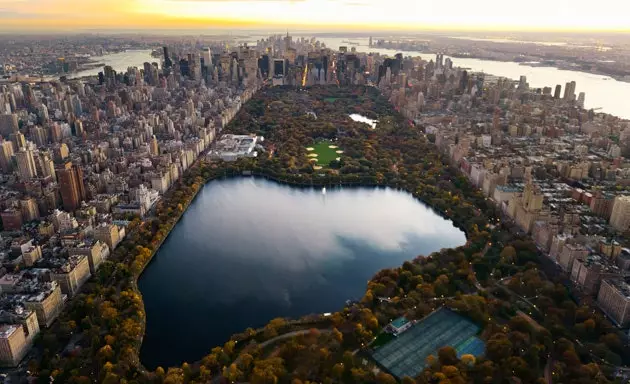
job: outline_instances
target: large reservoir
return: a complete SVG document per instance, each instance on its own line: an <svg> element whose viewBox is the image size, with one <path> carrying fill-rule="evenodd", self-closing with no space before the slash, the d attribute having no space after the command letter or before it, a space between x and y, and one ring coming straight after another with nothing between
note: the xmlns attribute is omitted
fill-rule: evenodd
<svg viewBox="0 0 630 384"><path fill-rule="evenodd" d="M203 188L142 275L139 284L146 307L147 327L141 352L141 361L147 368L164 367L195 361L209 353L211 348L227 341L232 334L243 331L248 327L259 328L275 317L298 318L306 314L333 312L341 309L347 299L360 299L365 291L367 281L380 269L400 266L404 261L448 247L463 245L466 241L464 233L408 193L386 188L344 188L331 190L295 188L256 178L237 178L210 182Z"/></svg>

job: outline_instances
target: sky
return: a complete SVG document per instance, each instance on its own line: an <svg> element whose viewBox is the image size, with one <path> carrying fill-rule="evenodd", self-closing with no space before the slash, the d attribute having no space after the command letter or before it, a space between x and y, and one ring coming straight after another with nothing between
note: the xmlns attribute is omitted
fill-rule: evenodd
<svg viewBox="0 0 630 384"><path fill-rule="evenodd" d="M100 29L152 29L213 28L218 29L235 28L286 28L308 30L409 31L418 30L520 30L630 31L630 0L530 0L523 2L502 0L243 0L0 0L0 30L9 30L31 32L46 30L73 31Z"/></svg>

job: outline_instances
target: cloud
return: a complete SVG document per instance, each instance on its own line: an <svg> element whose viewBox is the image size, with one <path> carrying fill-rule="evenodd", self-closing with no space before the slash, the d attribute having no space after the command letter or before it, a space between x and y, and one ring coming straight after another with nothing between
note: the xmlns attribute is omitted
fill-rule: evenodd
<svg viewBox="0 0 630 384"><path fill-rule="evenodd" d="M33 18L36 16L33 14L25 13L17 11L7 8L0 8L0 19L24 19Z"/></svg>
<svg viewBox="0 0 630 384"><path fill-rule="evenodd" d="M354 6L361 7L371 5L367 2L358 0L356 1L350 0L352 1L343 1L342 4L345 5L350 6Z"/></svg>

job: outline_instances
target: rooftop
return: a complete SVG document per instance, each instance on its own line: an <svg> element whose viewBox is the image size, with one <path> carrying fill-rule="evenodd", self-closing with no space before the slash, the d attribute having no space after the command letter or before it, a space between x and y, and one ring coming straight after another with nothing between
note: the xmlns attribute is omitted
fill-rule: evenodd
<svg viewBox="0 0 630 384"><path fill-rule="evenodd" d="M629 284L622 279L606 279L605 281L615 289L620 295L624 296L626 300L630 300L630 284Z"/></svg>
<svg viewBox="0 0 630 384"><path fill-rule="evenodd" d="M391 322L391 325L395 328L400 328L409 323L409 321L408 319L404 317L400 317Z"/></svg>
<svg viewBox="0 0 630 384"><path fill-rule="evenodd" d="M0 338L4 339L8 338L17 330L19 326L17 325L10 325L4 324L6 325L0 325Z"/></svg>

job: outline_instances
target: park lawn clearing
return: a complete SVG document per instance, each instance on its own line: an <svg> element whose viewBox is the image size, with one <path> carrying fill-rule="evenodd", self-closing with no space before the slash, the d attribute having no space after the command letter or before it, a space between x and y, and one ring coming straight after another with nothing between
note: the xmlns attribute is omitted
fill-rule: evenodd
<svg viewBox="0 0 630 384"><path fill-rule="evenodd" d="M319 166L329 166L330 163L335 160L339 157L336 150L337 147L333 145L328 141L320 141L312 146L314 149L309 156L312 154L316 154L317 162ZM333 146L335 148L329 148Z"/></svg>

